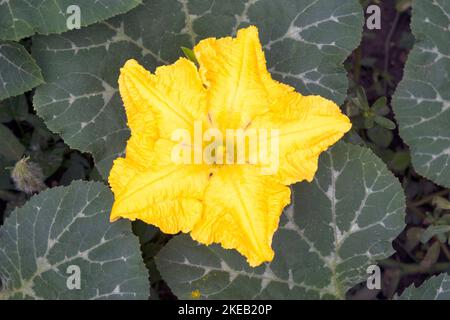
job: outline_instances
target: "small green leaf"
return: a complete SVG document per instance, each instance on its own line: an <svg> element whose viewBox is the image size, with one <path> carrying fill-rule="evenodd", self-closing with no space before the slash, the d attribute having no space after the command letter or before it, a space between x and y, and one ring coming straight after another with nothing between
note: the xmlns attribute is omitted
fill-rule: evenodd
<svg viewBox="0 0 450 320"><path fill-rule="evenodd" d="M439 257L440 251L440 245L439 241L435 241L428 249L423 259L420 263L420 266L425 270L429 269L430 267L436 263Z"/></svg>
<svg viewBox="0 0 450 320"><path fill-rule="evenodd" d="M422 243L427 243L430 239L436 235L448 232L450 231L450 226L448 225L431 225L426 229L422 235L421 240Z"/></svg>
<svg viewBox="0 0 450 320"><path fill-rule="evenodd" d="M409 252L411 252L421 241L422 236L425 230L423 228L417 227L411 227L407 230L406 235L405 249Z"/></svg>
<svg viewBox="0 0 450 320"><path fill-rule="evenodd" d="M394 130L396 128L396 124L388 118L376 115L374 118L374 121L380 126L390 130Z"/></svg>
<svg viewBox="0 0 450 320"><path fill-rule="evenodd" d="M24 47L17 43L0 41L0 100L7 99L5 98L16 96L30 90L36 86L44 82L40 69L34 60L25 49Z"/></svg>
<svg viewBox="0 0 450 320"><path fill-rule="evenodd" d="M197 65L198 65L198 63L197 59L193 50L183 46L181 48L183 52L188 59L193 62Z"/></svg>
<svg viewBox="0 0 450 320"><path fill-rule="evenodd" d="M11 213L0 230L0 276L2 284L0 299L137 299L147 299L149 295L148 273L143 263L137 238L132 234L130 222L124 221L109 223L109 214L113 200L113 196L109 189L101 183L77 181L66 187L57 187L44 191L33 197L22 207ZM79 267L80 283L79 289L69 288L70 276L75 272L70 267Z"/></svg>
<svg viewBox="0 0 450 320"><path fill-rule="evenodd" d="M369 115L365 117L364 118L364 128L369 129L373 127L374 125L374 117L370 115Z"/></svg>
<svg viewBox="0 0 450 320"><path fill-rule="evenodd" d="M369 105L365 91L363 87L359 86L358 86L356 90L356 92L359 104L357 105L364 111L368 111L369 109Z"/></svg>
<svg viewBox="0 0 450 320"><path fill-rule="evenodd" d="M378 99L377 99L373 105L372 104L371 110L376 114L382 116L384 116L388 114L390 110L389 109L387 106L387 101L386 97L382 97Z"/></svg>
<svg viewBox="0 0 450 320"><path fill-rule="evenodd" d="M443 224L450 225L450 214L443 214L438 220L439 224Z"/></svg>
<svg viewBox="0 0 450 320"><path fill-rule="evenodd" d="M375 126L367 130L367 134L370 139L371 140L378 146L382 148L388 148L391 143L393 139L393 135L392 131L389 130L379 126Z"/></svg>
<svg viewBox="0 0 450 320"><path fill-rule="evenodd" d="M205 246L191 240L188 235L175 236L160 252L155 259L162 276L179 299L192 299L192 292L199 292L203 299L344 299L349 288L367 279L367 267L378 260L389 257L394 251L390 242L404 229L405 199L400 183L389 171L384 163L372 153L369 149L340 142L320 157L319 168L313 182L294 185L292 205L285 209L273 240L274 260L256 268L249 267L244 258L234 250L226 250L217 245Z"/></svg>
<svg viewBox="0 0 450 320"><path fill-rule="evenodd" d="M444 210L450 210L450 201L444 197L436 196L432 199L432 204L437 208Z"/></svg>
<svg viewBox="0 0 450 320"><path fill-rule="evenodd" d="M396 151L393 156L389 163L389 168L394 171L399 172L401 172L405 170L410 166L411 160L410 154L409 151L405 150L399 150L401 151Z"/></svg>

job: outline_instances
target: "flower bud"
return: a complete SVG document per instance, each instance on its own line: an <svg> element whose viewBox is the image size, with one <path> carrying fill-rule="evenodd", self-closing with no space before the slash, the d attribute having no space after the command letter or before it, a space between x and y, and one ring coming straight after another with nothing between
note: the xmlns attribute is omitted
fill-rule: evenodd
<svg viewBox="0 0 450 320"><path fill-rule="evenodd" d="M18 161L15 165L11 173L11 177L15 185L16 189L25 193L30 194L40 192L46 188L44 181L44 177L43 173L41 169L35 162L29 161L29 157L25 157Z"/></svg>

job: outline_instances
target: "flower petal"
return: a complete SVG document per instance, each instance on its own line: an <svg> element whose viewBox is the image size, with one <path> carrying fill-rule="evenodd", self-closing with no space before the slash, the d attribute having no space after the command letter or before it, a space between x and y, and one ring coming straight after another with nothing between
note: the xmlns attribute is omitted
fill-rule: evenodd
<svg viewBox="0 0 450 320"><path fill-rule="evenodd" d="M145 131L157 132L159 137L170 138L175 129L185 129L192 131L195 120L206 119L206 91L202 83L196 67L192 62L182 57L172 65L158 67L154 76L133 60L128 60L122 69L119 79L119 86L122 98L124 102L130 127L135 134L135 129L141 132L140 126L135 124L143 114L150 113L155 120L146 127Z"/></svg>
<svg viewBox="0 0 450 320"><path fill-rule="evenodd" d="M173 234L180 232L189 232L201 215L203 194L209 180L210 170L203 166L169 166L161 167L145 172L141 172L127 163L123 158L115 160L109 179L110 184L115 194L115 200L109 220L114 221L121 217L132 220L139 219L147 223L158 226L163 232Z"/></svg>
<svg viewBox="0 0 450 320"><path fill-rule="evenodd" d="M211 179L210 183L205 192L204 208L203 213L191 233L192 238L204 244L219 243L226 249L236 249L246 257L251 266L256 266L266 261L272 261L274 254L271 245L273 235L278 226L279 218L283 209L290 201L290 189L268 176L260 176L258 168L248 165L228 166L220 168Z"/></svg>
<svg viewBox="0 0 450 320"><path fill-rule="evenodd" d="M266 67L266 62L258 36L258 31L255 26L239 30L236 38L227 37L218 39L214 38L208 38L199 42L194 51L200 66L200 73L204 82L208 88L209 114L214 126L224 129L244 128L256 115L265 112L271 100L294 89L272 79Z"/></svg>
<svg viewBox="0 0 450 320"><path fill-rule="evenodd" d="M277 129L279 133L279 168L276 176L279 181L287 185L303 180L312 181L318 165L318 158L320 154L340 139L351 127L351 123L347 116L341 113L340 108L333 102L319 96L305 96L292 92L276 101L271 107L271 111L255 119L252 123L251 128L268 129Z"/></svg>

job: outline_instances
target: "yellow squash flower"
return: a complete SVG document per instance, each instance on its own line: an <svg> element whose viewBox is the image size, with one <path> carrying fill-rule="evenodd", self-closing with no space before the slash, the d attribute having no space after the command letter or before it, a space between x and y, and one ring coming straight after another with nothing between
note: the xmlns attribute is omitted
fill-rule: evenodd
<svg viewBox="0 0 450 320"><path fill-rule="evenodd" d="M116 158L108 180L116 198L110 216L112 222L119 218L138 219L158 227L165 233L189 232L194 240L204 244L219 243L226 249L235 249L245 256L252 267L273 259L274 255L271 245L283 208L290 203L290 184L304 180L311 181L317 169L319 154L340 139L351 127L350 121L333 102L319 96L302 96L291 87L273 80L269 74L256 27L252 26L239 30L236 38L207 38L193 48L200 68L190 61L181 57L175 64L158 67L153 75L133 60L128 60L121 70L119 85L131 133L126 149L126 158ZM173 161L173 150L180 143L173 140L173 133L181 129L195 136L195 123L200 123L203 129L214 128L224 132L229 129L265 129L278 131L278 170L270 174L262 173L261 164L247 161L243 163L179 163ZM230 158L228 149L218 148L215 155Z"/></svg>

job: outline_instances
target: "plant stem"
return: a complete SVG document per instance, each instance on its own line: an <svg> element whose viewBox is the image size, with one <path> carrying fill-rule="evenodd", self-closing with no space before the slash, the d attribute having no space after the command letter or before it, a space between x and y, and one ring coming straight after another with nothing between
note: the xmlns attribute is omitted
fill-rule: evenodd
<svg viewBox="0 0 450 320"><path fill-rule="evenodd" d="M398 23L400 16L400 14L397 10L395 17L388 34L385 41L384 48L384 74L385 76L388 72L390 59L390 53L391 41ZM387 93L388 85L386 79L384 82L384 88L385 94L387 97Z"/></svg>
<svg viewBox="0 0 450 320"><path fill-rule="evenodd" d="M360 46L355 50L354 54L355 58L354 59L354 79L355 83L359 83L361 67L361 54L362 56L361 50L361 46Z"/></svg>

